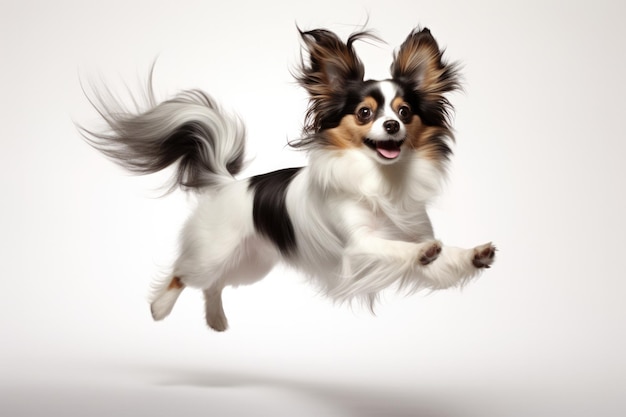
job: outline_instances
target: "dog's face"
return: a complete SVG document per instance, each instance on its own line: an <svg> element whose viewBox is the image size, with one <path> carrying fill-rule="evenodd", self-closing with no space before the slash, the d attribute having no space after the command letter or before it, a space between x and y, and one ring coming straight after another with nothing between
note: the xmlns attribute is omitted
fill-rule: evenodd
<svg viewBox="0 0 626 417"><path fill-rule="evenodd" d="M450 152L446 139L452 137L448 120L449 103L444 94L457 88L458 84L455 66L444 64L442 54L428 29L412 32L395 55L391 68L392 79L381 81L363 80L364 68L352 47L353 41L370 35L366 33L353 34L345 44L334 33L323 30L317 30L301 33L311 58L309 66L303 63L299 82L311 95L311 103L307 115L311 145L335 148L358 148L383 165L393 165L409 152L419 150L423 156L444 162Z"/></svg>
<svg viewBox="0 0 626 417"><path fill-rule="evenodd" d="M349 99L340 113L339 123L335 126L326 126L321 130L331 146L342 148L359 148L380 163L385 165L392 164L399 160L403 153L415 147L421 125L421 119L413 112L412 107L401 85L391 79L384 81L368 81L353 89L348 95Z"/></svg>

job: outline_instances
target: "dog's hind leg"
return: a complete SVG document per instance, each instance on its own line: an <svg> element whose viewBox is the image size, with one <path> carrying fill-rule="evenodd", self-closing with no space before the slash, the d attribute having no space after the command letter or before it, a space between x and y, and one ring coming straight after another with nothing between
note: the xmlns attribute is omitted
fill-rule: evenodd
<svg viewBox="0 0 626 417"><path fill-rule="evenodd" d="M180 278L175 275L169 282L165 281L162 288L156 292L154 297L150 304L152 316L154 320L161 320L168 316L172 310L175 303L181 293L185 287Z"/></svg>
<svg viewBox="0 0 626 417"><path fill-rule="evenodd" d="M239 247L237 253L232 255L230 265L234 265L229 270L220 275L219 279L215 280L207 287L203 289L205 301L205 309L206 321L209 327L216 331L225 331L228 327L228 322L223 308L222 297L222 291L226 286L235 287L242 285L249 285L262 279L273 267L277 260L277 254L275 250L261 240L245 240Z"/></svg>
<svg viewBox="0 0 626 417"><path fill-rule="evenodd" d="M223 309L222 298L222 293L223 287L219 285L203 290L205 301L205 305L206 321L209 327L216 331L222 332L228 328L228 322Z"/></svg>

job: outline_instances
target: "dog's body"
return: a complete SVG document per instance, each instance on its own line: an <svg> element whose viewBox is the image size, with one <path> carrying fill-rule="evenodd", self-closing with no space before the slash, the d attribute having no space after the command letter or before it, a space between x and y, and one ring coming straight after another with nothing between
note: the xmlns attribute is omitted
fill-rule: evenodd
<svg viewBox="0 0 626 417"><path fill-rule="evenodd" d="M176 184L197 191L199 204L182 231L180 254L168 279L159 283L150 307L155 320L166 318L185 286L203 289L206 302L206 319L210 327L221 332L228 327L221 300L222 288L260 281L280 260L300 270L332 298L342 300L361 298L372 304L380 291L394 284L410 290L445 288L462 284L493 262L495 249L490 243L467 250L445 246L436 240L426 210L427 203L437 194L445 173L451 135L447 115L450 106L444 94L458 87L456 68L443 62L440 50L427 29L412 32L395 56L390 81L363 81L363 66L351 45L365 33L354 34L345 44L328 30L300 32L310 55L309 65L303 63L298 81L312 96L304 138L295 145L309 149L309 165L302 168L291 168L240 180L234 178L242 166L245 136L241 121L223 112L208 96L199 91L187 91L174 98L137 115L116 111L102 103L101 112L112 130L104 135L87 132L91 143L125 167L140 173L156 172L172 164L178 164Z"/></svg>

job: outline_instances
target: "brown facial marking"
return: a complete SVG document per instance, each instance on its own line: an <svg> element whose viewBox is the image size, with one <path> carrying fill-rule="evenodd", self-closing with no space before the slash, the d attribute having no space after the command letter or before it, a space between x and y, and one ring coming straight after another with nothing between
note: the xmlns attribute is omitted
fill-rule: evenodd
<svg viewBox="0 0 626 417"><path fill-rule="evenodd" d="M394 111L405 125L409 123L413 122L413 112L411 106L405 101L401 97L397 97L392 100L391 106Z"/></svg>
<svg viewBox="0 0 626 417"><path fill-rule="evenodd" d="M343 117L340 123L337 127L327 130L326 133L329 143L333 146L342 149L351 148L361 146L370 129L373 119L367 122L361 122L356 115L351 114ZM357 112L364 107L368 107L375 114L377 110L377 101L371 97L366 97L362 102L357 105L355 111Z"/></svg>
<svg viewBox="0 0 626 417"><path fill-rule="evenodd" d="M439 138L445 137L449 135L449 131L445 128L421 125L421 128L417 132L417 136L411 136L411 146L419 153L420 157L428 159L437 162L445 163L445 157L442 153L437 140Z"/></svg>
<svg viewBox="0 0 626 417"><path fill-rule="evenodd" d="M396 111L397 112L399 108L403 105L409 105L401 98L403 97L397 97L393 99L391 105L395 112Z"/></svg>
<svg viewBox="0 0 626 417"><path fill-rule="evenodd" d="M411 148L418 149L423 143L423 135L427 127L422 124L421 118L417 115L413 115L411 122L405 125L407 132L407 143Z"/></svg>
<svg viewBox="0 0 626 417"><path fill-rule="evenodd" d="M331 145L343 149L352 148L361 145L364 138L367 136L371 123L359 123L355 115L347 115L342 118L340 124L336 127L326 131L327 136Z"/></svg>
<svg viewBox="0 0 626 417"><path fill-rule="evenodd" d="M367 96L356 108L357 110L362 107L368 107L374 111L375 112L376 112L378 104L374 98Z"/></svg>
<svg viewBox="0 0 626 417"><path fill-rule="evenodd" d="M174 277L171 281L168 287L168 289L180 289L184 288L184 285L179 277Z"/></svg>
<svg viewBox="0 0 626 417"><path fill-rule="evenodd" d="M448 131L444 128L424 125L418 115L413 115L412 122L406 125L407 133L407 142L408 146L418 152L420 157L435 161L443 162L441 152L434 139L441 137L448 136Z"/></svg>

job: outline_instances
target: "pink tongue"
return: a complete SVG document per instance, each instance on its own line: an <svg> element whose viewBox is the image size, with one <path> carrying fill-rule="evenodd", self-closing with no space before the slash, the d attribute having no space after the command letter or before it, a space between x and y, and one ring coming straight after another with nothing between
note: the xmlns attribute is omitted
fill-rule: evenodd
<svg viewBox="0 0 626 417"><path fill-rule="evenodd" d="M398 157L400 153L400 149L398 148L390 149L379 147L376 148L376 149L378 153L382 156L387 159L394 159Z"/></svg>

